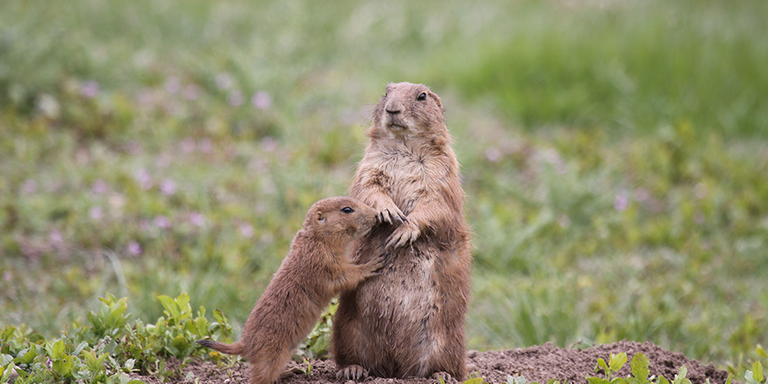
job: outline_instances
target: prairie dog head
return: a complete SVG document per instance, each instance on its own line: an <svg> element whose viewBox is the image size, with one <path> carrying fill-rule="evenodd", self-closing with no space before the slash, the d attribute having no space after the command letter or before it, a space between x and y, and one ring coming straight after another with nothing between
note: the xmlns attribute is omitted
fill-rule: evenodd
<svg viewBox="0 0 768 384"><path fill-rule="evenodd" d="M403 82L401 83L391 83L386 86L386 92L374 111L373 124L370 133L372 137L427 137L446 134L444 111L440 98L425 85Z"/></svg>
<svg viewBox="0 0 768 384"><path fill-rule="evenodd" d="M323 237L326 241L346 243L360 238L369 233L372 228L377 222L377 211L355 198L343 196L345 197L333 197L322 199L313 204L308 213L302 226L306 230Z"/></svg>

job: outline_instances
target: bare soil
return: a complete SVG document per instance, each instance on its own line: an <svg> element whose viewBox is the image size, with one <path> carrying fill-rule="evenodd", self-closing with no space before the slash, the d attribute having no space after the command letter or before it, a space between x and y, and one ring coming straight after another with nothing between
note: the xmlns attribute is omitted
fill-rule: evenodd
<svg viewBox="0 0 768 384"><path fill-rule="evenodd" d="M628 362L637 353L644 353L650 361L650 373L655 376L662 375L671 381L683 364L688 368L687 378L694 384L705 384L708 378L712 384L724 384L728 376L726 371L715 368L712 363L706 364L687 358L681 353L667 351L649 342L643 343L623 341L584 349L564 349L548 344L519 349L482 352L468 351L468 371L490 383L505 383L508 376L524 376L529 383L537 382L543 384L549 379L576 384L587 384L586 375L597 376L594 370L598 357L608 361L609 354L625 352L628 356ZM171 361L168 366L181 369L181 377L168 379L170 383L227 383L248 383L248 365L244 361L231 368L219 368L213 363L201 361L188 362L180 367L178 362ZM312 360L311 374L307 375L303 373L291 374L280 381L280 384L319 383L337 383L335 372L335 364L330 360ZM415 378L403 379L367 378L365 384L393 383L410 384L435 383L436 379ZM158 378L141 376L134 376L151 384L164 382ZM617 375L625 378L630 372L629 362ZM307 364L297 364L292 362L287 369L298 368L306 370Z"/></svg>

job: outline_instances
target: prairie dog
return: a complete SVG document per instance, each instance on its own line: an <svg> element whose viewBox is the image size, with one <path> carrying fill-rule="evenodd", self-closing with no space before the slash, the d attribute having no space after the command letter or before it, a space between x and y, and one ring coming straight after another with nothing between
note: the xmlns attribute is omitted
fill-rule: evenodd
<svg viewBox="0 0 768 384"><path fill-rule="evenodd" d="M378 275L343 293L333 322L332 351L339 377L358 380L368 375L403 378L410 376L425 377L436 374L447 373L460 380L466 376L465 319L470 292L471 255L470 232L463 213L464 194L459 177L459 164L450 145L452 141L444 120L444 109L439 97L422 84L398 83L389 85L374 112L372 125L367 133L370 139L350 189L350 194L374 208L379 214L380 224L357 244L356 257L361 264L386 255L385 264Z"/></svg>
<svg viewBox="0 0 768 384"><path fill-rule="evenodd" d="M363 263L355 263L352 257L352 242L367 234L377 221L377 212L357 199L346 197L333 197L320 200L311 207L300 230L294 237L289 251L246 321L241 339L233 344L229 344L208 340L196 341L202 345L227 354L237 354L246 358L251 366L250 384L269 384L276 381L290 358L292 352L309 333L332 298L342 290L352 289L362 281L374 275L382 265L382 258L373 258Z"/></svg>

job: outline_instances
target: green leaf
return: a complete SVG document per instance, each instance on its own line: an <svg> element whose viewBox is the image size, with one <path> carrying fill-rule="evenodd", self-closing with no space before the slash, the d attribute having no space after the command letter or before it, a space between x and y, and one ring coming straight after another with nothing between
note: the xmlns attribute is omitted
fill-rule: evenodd
<svg viewBox="0 0 768 384"><path fill-rule="evenodd" d="M612 372L616 372L622 368L625 365L627 361L627 354L625 353L620 353L616 355L611 354L609 363L609 367Z"/></svg>
<svg viewBox="0 0 768 384"><path fill-rule="evenodd" d="M172 346L179 351L179 354L183 354L191 345L190 344L186 339L181 336L176 336L171 342L171 346ZM181 356L176 356L179 357L183 357Z"/></svg>
<svg viewBox="0 0 768 384"><path fill-rule="evenodd" d="M759 345L758 345L755 350L758 355L759 356L763 359L764 359L768 358L768 353Z"/></svg>
<svg viewBox="0 0 768 384"><path fill-rule="evenodd" d="M749 384L758 384L756 380L754 378L753 371L749 370L746 370L745 373L744 377L746 382Z"/></svg>
<svg viewBox="0 0 768 384"><path fill-rule="evenodd" d="M762 382L764 380L763 369L761 362L757 361L755 361L752 366L753 370L753 376L754 380L758 382Z"/></svg>
<svg viewBox="0 0 768 384"><path fill-rule="evenodd" d="M611 382L605 379L597 377L587 377L588 383L591 384L610 384Z"/></svg>
<svg viewBox="0 0 768 384"><path fill-rule="evenodd" d="M227 319L226 317L220 310L216 309L213 311L213 315L217 322L221 324L225 324L227 323Z"/></svg>
<svg viewBox="0 0 768 384"><path fill-rule="evenodd" d="M117 306L112 308L107 321L108 328L114 329L119 327L123 325L125 321L125 317L122 315L127 311L127 306L125 302L121 299Z"/></svg>
<svg viewBox="0 0 768 384"><path fill-rule="evenodd" d="M17 364L31 364L34 360L34 358L38 355L34 346L33 346L26 350L26 351L23 356L15 358L13 362Z"/></svg>
<svg viewBox="0 0 768 384"><path fill-rule="evenodd" d="M180 318L180 311L177 304L175 300L168 296L164 295L159 295L158 298L163 306L167 312L168 316L172 319L176 320Z"/></svg>
<svg viewBox="0 0 768 384"><path fill-rule="evenodd" d="M729 373L728 377L725 384L732 384L732 380L733 374L731 373Z"/></svg>
<svg viewBox="0 0 768 384"><path fill-rule="evenodd" d="M606 363L602 358L598 358L596 367L594 370L595 372L599 372L600 369L604 369L602 370L607 373L608 371L608 367Z"/></svg>
<svg viewBox="0 0 768 384"><path fill-rule="evenodd" d="M463 384L483 384L484 380L482 377L477 377L479 378L473 378L465 381Z"/></svg>
<svg viewBox="0 0 768 384"><path fill-rule="evenodd" d="M78 356L85 348L89 346L89 345L86 341L82 341L75 349L73 353L73 355L74 355Z"/></svg>
<svg viewBox="0 0 768 384"><path fill-rule="evenodd" d="M663 375L659 375L658 380L657 378L656 384L669 384L669 382Z"/></svg>
<svg viewBox="0 0 768 384"><path fill-rule="evenodd" d="M632 374L641 384L645 384L648 380L649 373L649 360L643 353L638 353L633 356L633 358L630 364Z"/></svg>
<svg viewBox="0 0 768 384"><path fill-rule="evenodd" d="M690 384L690 380L686 378L687 372L687 367L684 365L680 367L679 372L675 377L673 384Z"/></svg>
<svg viewBox="0 0 768 384"><path fill-rule="evenodd" d="M51 359L58 359L63 357L64 353L65 346L63 340L59 340L53 344L50 354Z"/></svg>
<svg viewBox="0 0 768 384"><path fill-rule="evenodd" d="M73 365L72 356L64 354L64 356L60 358L54 360L52 365L54 372L55 372L62 376L69 376Z"/></svg>

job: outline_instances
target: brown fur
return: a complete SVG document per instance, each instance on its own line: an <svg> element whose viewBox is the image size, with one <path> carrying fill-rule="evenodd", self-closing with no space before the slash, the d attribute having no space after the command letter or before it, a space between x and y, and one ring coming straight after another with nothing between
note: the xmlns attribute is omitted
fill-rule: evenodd
<svg viewBox="0 0 768 384"><path fill-rule="evenodd" d="M465 378L465 318L470 292L471 247L470 233L463 214L464 193L459 180L459 165L450 144L452 140L446 127L441 99L424 85L401 83L387 85L386 94L375 109L372 126L367 132L370 140L349 193L379 211L381 224L359 242L356 256L361 264L385 254L386 263L378 275L341 294L339 306L333 322L332 351L340 375L358 379L362 367L373 375L387 377L429 376L444 371L459 379Z"/></svg>
<svg viewBox="0 0 768 384"><path fill-rule="evenodd" d="M288 254L283 261L246 321L241 339L232 345L210 340L197 341L202 345L227 354L237 354L246 358L251 366L250 384L267 384L275 382L288 361L292 352L309 333L332 298L341 291L351 289L374 274L382 265L382 258L372 258L359 265L352 260L352 242L367 234L377 221L376 211L358 200L348 197L334 197L320 200L311 207L301 229L294 238ZM346 207L352 208L354 212L346 213L342 211Z"/></svg>

